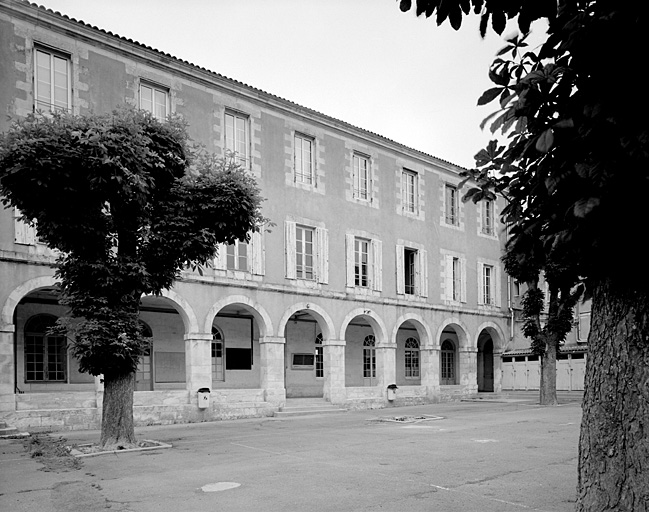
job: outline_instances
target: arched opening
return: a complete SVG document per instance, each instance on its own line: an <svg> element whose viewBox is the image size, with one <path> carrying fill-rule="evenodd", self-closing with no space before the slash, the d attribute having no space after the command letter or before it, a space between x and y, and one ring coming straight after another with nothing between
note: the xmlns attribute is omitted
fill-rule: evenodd
<svg viewBox="0 0 649 512"><path fill-rule="evenodd" d="M287 398L312 397L322 397L324 382L324 352L322 327L317 317L308 310L303 309L292 314L286 324L284 332L285 340L285 386Z"/></svg>
<svg viewBox="0 0 649 512"><path fill-rule="evenodd" d="M413 386L420 385L421 381L421 359L420 355L421 341L421 326L417 323L411 320L407 320L402 323L396 333L396 383L401 386Z"/></svg>
<svg viewBox="0 0 649 512"><path fill-rule="evenodd" d="M375 321L368 315L360 314L352 318L346 326L344 333L345 343L345 387L373 387L379 384L379 376L377 372L377 347L380 343L379 334L375 328Z"/></svg>
<svg viewBox="0 0 649 512"><path fill-rule="evenodd" d="M136 373L135 391L145 391L179 389L186 389L186 360L184 336L186 329L184 318L177 303L171 299L163 296L145 296L141 298L140 309L140 319L142 330L142 334L150 339L148 350L141 358Z"/></svg>
<svg viewBox="0 0 649 512"><path fill-rule="evenodd" d="M265 327L260 324L260 315L251 305L236 302L225 305L217 312L212 321L211 331L212 335L211 350L212 385L213 389L255 389L260 387L260 350L259 339Z"/></svg>
<svg viewBox="0 0 649 512"><path fill-rule="evenodd" d="M449 337L446 337L442 342L440 356L440 385L454 385L458 384L458 366L457 347L456 342Z"/></svg>
<svg viewBox="0 0 649 512"><path fill-rule="evenodd" d="M494 345L493 340L488 331L484 330L480 335L478 339L477 368L477 383L479 392L494 392Z"/></svg>
<svg viewBox="0 0 649 512"><path fill-rule="evenodd" d="M94 391L94 377L87 373L80 373L78 361L69 352L70 345L65 336L52 336L48 331L56 322L58 318L66 314L66 309L59 304L59 289L55 286L47 286L31 290L18 301L13 312L13 321L16 331L14 339L15 366L14 368L16 393L39 393L67 391Z"/></svg>

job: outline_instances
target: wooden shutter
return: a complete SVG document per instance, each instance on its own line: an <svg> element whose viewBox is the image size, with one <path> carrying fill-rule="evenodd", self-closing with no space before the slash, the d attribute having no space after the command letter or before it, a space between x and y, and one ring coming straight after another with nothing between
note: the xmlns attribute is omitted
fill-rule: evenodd
<svg viewBox="0 0 649 512"><path fill-rule="evenodd" d="M250 247L251 255L251 273L257 275L265 275L265 254L263 242L264 242L263 231L263 226L259 232L252 232L250 243L252 247Z"/></svg>
<svg viewBox="0 0 649 512"><path fill-rule="evenodd" d="M14 208L14 219L15 239L15 243L25 245L35 245L36 241L36 231L34 227L21 220L22 213L18 208Z"/></svg>
<svg viewBox="0 0 649 512"><path fill-rule="evenodd" d="M296 237L295 233L296 223L291 221L285 221L285 251L286 277L289 279L296 279Z"/></svg>
<svg viewBox="0 0 649 512"><path fill-rule="evenodd" d="M382 242L379 240L372 240L371 244L372 250L372 288L376 291L382 291Z"/></svg>
<svg viewBox="0 0 649 512"><path fill-rule="evenodd" d="M355 287L355 255L354 251L355 239L354 235L346 234L346 287Z"/></svg>
<svg viewBox="0 0 649 512"><path fill-rule="evenodd" d="M214 268L218 270L227 270L227 244L218 244L217 249L217 253L214 258Z"/></svg>
<svg viewBox="0 0 649 512"><path fill-rule="evenodd" d="M317 282L324 284L328 284L329 273L328 250L328 230L324 228L316 228L316 242L317 274Z"/></svg>
<svg viewBox="0 0 649 512"><path fill-rule="evenodd" d="M466 265L467 263L466 258L460 258L461 285L460 296L460 300L463 304L467 302L467 269Z"/></svg>
<svg viewBox="0 0 649 512"><path fill-rule="evenodd" d="M478 304L482 305L485 304L484 287L484 264L479 262L477 265L478 279L477 278L478 284Z"/></svg>
<svg viewBox="0 0 649 512"><path fill-rule="evenodd" d="M423 249L418 250L419 276L419 295L422 297L428 297L428 270L427 255L427 251Z"/></svg>
<svg viewBox="0 0 649 512"><path fill-rule="evenodd" d="M443 298L447 300L453 300L453 256L449 255L445 255L444 259L445 271L445 293Z"/></svg>
<svg viewBox="0 0 649 512"><path fill-rule="evenodd" d="M396 289L398 295L405 295L405 280L404 257L404 245L396 245Z"/></svg>
<svg viewBox="0 0 649 512"><path fill-rule="evenodd" d="M494 269L494 277L495 281L494 290L495 298L494 303L497 307L501 307L501 271L499 266L495 264Z"/></svg>

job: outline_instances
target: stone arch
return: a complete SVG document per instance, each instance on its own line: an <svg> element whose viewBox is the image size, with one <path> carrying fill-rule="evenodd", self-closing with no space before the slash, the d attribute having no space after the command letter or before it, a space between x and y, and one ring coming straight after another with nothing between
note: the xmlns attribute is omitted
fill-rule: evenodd
<svg viewBox="0 0 649 512"><path fill-rule="evenodd" d="M474 344L473 347L478 347L478 341L482 332L487 329L492 339L494 347L494 350L502 350L505 344L506 339L504 333L502 329L499 325L494 323L490 321L486 321L479 326L476 332Z"/></svg>
<svg viewBox="0 0 649 512"><path fill-rule="evenodd" d="M211 333L214 320L218 313L224 308L230 305L237 304L242 304L250 312L257 323L259 330L259 335L261 339L272 334L273 330L272 322L270 317L262 305L243 295L231 295L221 299L212 305L205 318L204 329L204 333Z"/></svg>
<svg viewBox="0 0 649 512"><path fill-rule="evenodd" d="M470 347L471 340L470 340L467 327L458 317L452 317L445 320L438 329L434 342L435 346L439 348L442 335L445 328L451 326L455 331L457 335L459 343L458 349L464 348L465 349Z"/></svg>
<svg viewBox="0 0 649 512"><path fill-rule="evenodd" d="M383 321L379 315L372 310L361 308L356 308L348 313L341 324L340 332L343 338L348 326L353 319L358 316L362 316L365 317L372 328L377 341L377 346L379 346L392 343L395 338L388 339L387 334L387 329Z"/></svg>
<svg viewBox="0 0 649 512"><path fill-rule="evenodd" d="M13 314L17 305L22 298L32 292L39 289L56 286L60 283L52 276L41 276L27 281L15 288L9 295L3 306L1 319L2 325L13 325Z"/></svg>
<svg viewBox="0 0 649 512"><path fill-rule="evenodd" d="M392 342L396 344L397 335L399 328L404 322L409 321L414 325L418 333L420 346L422 348L430 348L435 344L429 327L420 315L416 313L406 313L397 319L392 331L391 338Z"/></svg>
<svg viewBox="0 0 649 512"><path fill-rule="evenodd" d="M185 329L185 335L193 333L199 332L199 328L197 318L193 309L187 300L175 291L171 290L163 290L160 295L170 301L174 307L174 308L182 318ZM142 295L144 296L156 297L153 295Z"/></svg>
<svg viewBox="0 0 649 512"><path fill-rule="evenodd" d="M292 315L299 311L305 310L310 312L319 323L323 336L323 343L326 345L327 340L335 339L336 333L332 319L324 309L318 305L310 302L301 302L293 305L286 309L278 325L277 336L283 337L285 330L287 324Z"/></svg>

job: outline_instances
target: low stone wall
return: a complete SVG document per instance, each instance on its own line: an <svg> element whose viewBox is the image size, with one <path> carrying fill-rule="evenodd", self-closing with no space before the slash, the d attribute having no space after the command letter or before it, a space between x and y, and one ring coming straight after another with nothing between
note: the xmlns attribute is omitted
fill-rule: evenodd
<svg viewBox="0 0 649 512"><path fill-rule="evenodd" d="M212 392L210 407L205 409L198 409L197 396L191 396L187 390L140 391L134 392L134 421L136 426L158 425L212 421L243 418L272 416L277 407L263 401L263 390L259 389L231 389ZM36 393L15 395L16 411L3 414L2 420L20 430L33 431L54 431L100 429L101 425L101 412L103 393L87 392L73 393Z"/></svg>
<svg viewBox="0 0 649 512"><path fill-rule="evenodd" d="M184 390L137 391L134 395L134 419L136 426L160 425L214 421L232 419L272 416L279 406L265 401L263 389L219 389L211 391L209 408L199 409L197 396ZM100 429L103 393L85 392L69 393L36 393L15 395L16 410L2 415L2 420L20 430L44 431ZM441 386L439 392L432 396L427 394L427 388L423 386L399 386L394 401L388 401L385 390L377 387L345 387L346 399L339 405L350 410L362 410L425 404L430 403L456 401L471 395L471 391L467 386L457 385L453 386Z"/></svg>

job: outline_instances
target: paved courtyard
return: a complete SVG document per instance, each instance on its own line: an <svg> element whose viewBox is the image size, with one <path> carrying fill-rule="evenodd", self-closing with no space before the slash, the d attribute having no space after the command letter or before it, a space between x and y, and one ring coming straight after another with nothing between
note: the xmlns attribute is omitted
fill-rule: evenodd
<svg viewBox="0 0 649 512"><path fill-rule="evenodd" d="M138 439L152 439L173 444L171 449L115 454L82 459L76 464L47 467L37 458L31 458L20 440L0 440L0 510L9 512L38 511L186 512L201 511L414 511L439 512L496 511L574 511L578 438L581 409L580 402L568 402L553 408L539 407L532 396L501 402L464 402L280 419L272 418L138 428ZM51 433L52 438L66 437L66 445L99 440L98 431Z"/></svg>

